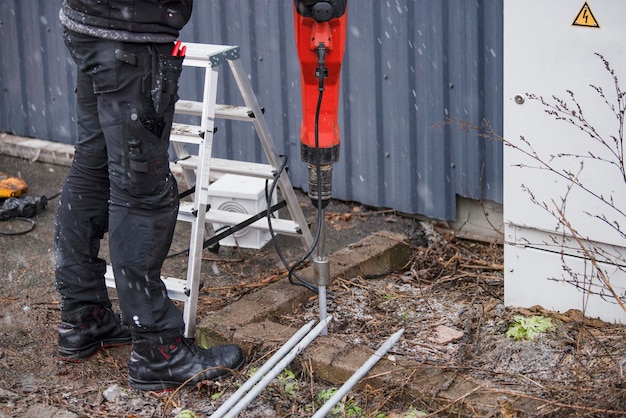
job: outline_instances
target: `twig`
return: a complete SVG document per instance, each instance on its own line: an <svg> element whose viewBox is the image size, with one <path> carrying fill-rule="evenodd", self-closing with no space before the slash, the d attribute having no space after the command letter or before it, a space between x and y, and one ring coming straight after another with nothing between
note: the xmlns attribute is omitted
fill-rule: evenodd
<svg viewBox="0 0 626 418"><path fill-rule="evenodd" d="M590 260L595 267L598 275L605 287L623 310L626 312L626 305L619 294L614 289L611 284L611 282L605 271L601 268L594 254L583 244L582 239L566 218L561 208L555 205L558 212L561 217L561 222L568 230L583 252L586 258Z"/></svg>
<svg viewBox="0 0 626 418"><path fill-rule="evenodd" d="M463 395L453 401L449 403L445 406L425 416L428 417L432 417L436 416L440 413L448 409L458 402L463 400L486 385L487 384L482 384Z"/></svg>
<svg viewBox="0 0 626 418"><path fill-rule="evenodd" d="M549 402L542 398L535 396L522 393L515 391L511 391L494 389L489 392L500 394L506 394L534 400L542 402L546 402L544 407L551 406L556 406L564 408L570 408L575 410L586 411L594 413L603 414L609 414L626 416L626 411L621 411L608 409L604 409L592 407L588 407L580 405L576 405L569 403L565 403L557 401L551 401Z"/></svg>
<svg viewBox="0 0 626 418"><path fill-rule="evenodd" d="M459 267L462 268L472 269L491 270L504 271L504 266L502 265L476 265L460 264Z"/></svg>
<svg viewBox="0 0 626 418"><path fill-rule="evenodd" d="M220 291L242 289L249 289L263 287L267 286L281 279L283 277L272 277L271 280L265 280L260 283L241 283L236 285L215 287L207 288L202 288L202 291L205 292Z"/></svg>
<svg viewBox="0 0 626 418"><path fill-rule="evenodd" d="M190 377L180 385L172 391L171 395L167 399L163 408L163 416L167 416L167 409L169 406L169 404L173 402L173 397L183 388L190 382L198 376L210 370L214 370L218 369L227 370L232 373L234 371L231 369L219 366L215 367L210 367L202 370L196 373Z"/></svg>

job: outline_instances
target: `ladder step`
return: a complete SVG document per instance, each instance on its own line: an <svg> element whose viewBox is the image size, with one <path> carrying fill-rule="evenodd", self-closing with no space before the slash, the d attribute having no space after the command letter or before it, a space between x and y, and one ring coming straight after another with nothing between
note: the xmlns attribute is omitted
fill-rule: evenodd
<svg viewBox="0 0 626 418"><path fill-rule="evenodd" d="M184 124L178 123L174 123L171 130L170 139L171 141L178 142L196 144L201 144L203 139L200 135L203 131L202 126Z"/></svg>
<svg viewBox="0 0 626 418"><path fill-rule="evenodd" d="M213 223L232 226L243 222L255 214L249 214L211 209L206 212L205 223ZM293 220L272 218L272 225L273 231L277 234L282 234L294 236L301 236L300 228ZM197 217L193 214L194 210L193 202L180 202L178 216L178 220L189 222L194 222ZM251 224L248 228L265 231L269 230L267 219L263 218Z"/></svg>
<svg viewBox="0 0 626 418"><path fill-rule="evenodd" d="M179 99L175 105L175 114L182 114L196 116L202 116L203 103L197 101L185 100Z"/></svg>
<svg viewBox="0 0 626 418"><path fill-rule="evenodd" d="M222 119L226 119L239 121L250 122L254 121L250 108L244 106L240 106L221 104L216 104L215 111L215 118ZM203 102L184 100L180 100L176 103L175 112L178 114L197 116L202 116L203 110Z"/></svg>
<svg viewBox="0 0 626 418"><path fill-rule="evenodd" d="M168 292L168 294L171 299L186 302L188 297L187 294L187 287L186 280L168 277L169 278L161 277L161 279L164 283ZM105 278L106 286L110 288L116 288L112 266L107 265L105 274Z"/></svg>
<svg viewBox="0 0 626 418"><path fill-rule="evenodd" d="M226 174L234 174L271 180L273 180L275 171L271 165L258 163L253 163L240 161L215 158L211 158L210 163L210 168L211 172ZM184 169L197 169L198 159L197 155L192 155L184 159L176 161L175 165L178 165Z"/></svg>

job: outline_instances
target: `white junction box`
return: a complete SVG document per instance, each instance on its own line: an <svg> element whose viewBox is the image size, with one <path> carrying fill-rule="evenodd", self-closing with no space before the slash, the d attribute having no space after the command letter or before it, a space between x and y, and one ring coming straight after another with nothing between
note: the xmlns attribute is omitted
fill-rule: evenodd
<svg viewBox="0 0 626 418"><path fill-rule="evenodd" d="M267 209L266 194L270 186L265 179L229 174L225 174L208 186L208 192L210 208L209 212L214 211L221 211L248 215L247 219ZM260 249L271 240L271 235L265 227L263 230L249 226L221 240L220 244L226 246L237 246L244 248ZM231 223L226 224L212 223L216 234L223 231L224 227L232 226ZM275 192L272 198L272 206L277 201ZM274 217L278 217L278 212L274 212ZM262 224L267 225L267 221Z"/></svg>
<svg viewBox="0 0 626 418"><path fill-rule="evenodd" d="M626 100L617 93L626 91L626 0L525 0L504 2L503 114L505 147L504 155L505 299L505 305L530 307L536 305L555 311L581 310L588 316L611 322L626 323L626 310L618 302L626 303L626 182L623 171L624 142L623 121Z"/></svg>

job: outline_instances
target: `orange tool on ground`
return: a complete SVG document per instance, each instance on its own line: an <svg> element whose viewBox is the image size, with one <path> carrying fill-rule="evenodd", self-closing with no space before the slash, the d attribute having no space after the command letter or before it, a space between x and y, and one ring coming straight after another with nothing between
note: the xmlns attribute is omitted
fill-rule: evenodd
<svg viewBox="0 0 626 418"><path fill-rule="evenodd" d="M27 183L23 179L11 176L8 174L0 171L0 198L6 198L17 197L27 192L28 188Z"/></svg>

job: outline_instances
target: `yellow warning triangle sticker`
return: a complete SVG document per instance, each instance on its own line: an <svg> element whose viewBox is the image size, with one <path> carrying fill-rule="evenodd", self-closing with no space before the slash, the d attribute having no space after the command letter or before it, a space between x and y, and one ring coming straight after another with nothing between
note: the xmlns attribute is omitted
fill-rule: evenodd
<svg viewBox="0 0 626 418"><path fill-rule="evenodd" d="M572 24L572 25L577 26L593 27L598 28L600 27L587 2L585 2L583 6Z"/></svg>

